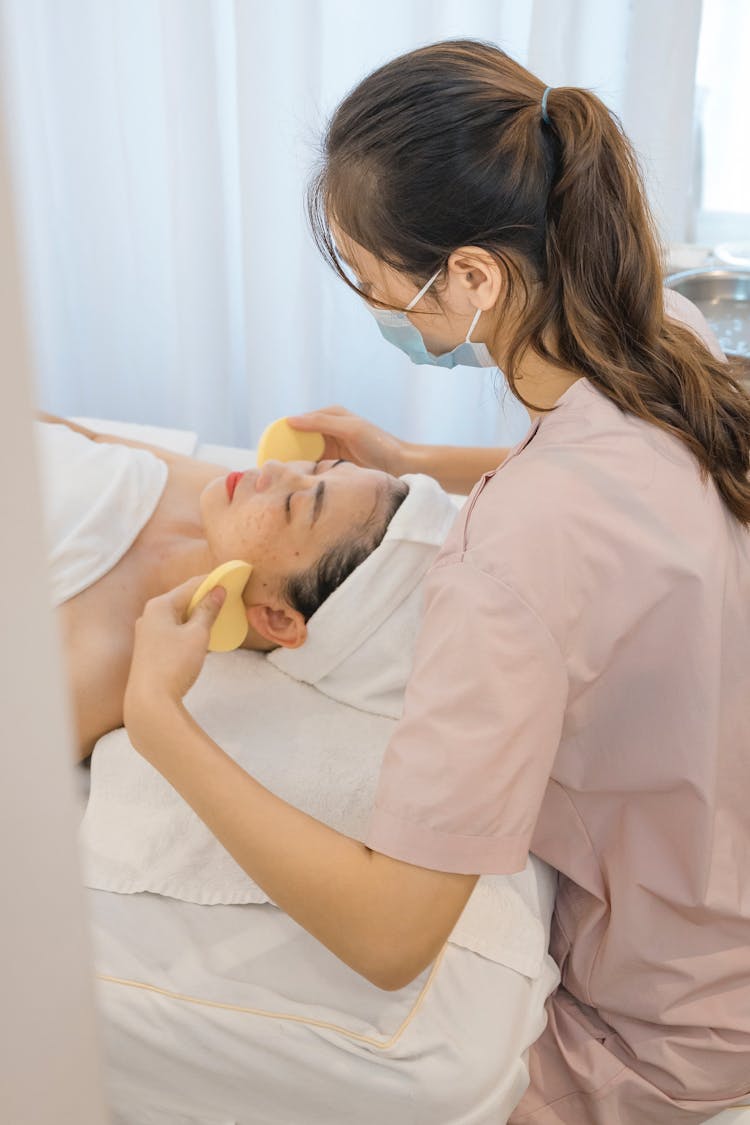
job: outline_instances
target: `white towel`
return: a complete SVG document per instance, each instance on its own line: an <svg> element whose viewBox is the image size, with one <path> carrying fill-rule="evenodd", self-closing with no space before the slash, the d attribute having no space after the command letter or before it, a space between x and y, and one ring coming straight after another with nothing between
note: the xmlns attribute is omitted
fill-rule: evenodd
<svg viewBox="0 0 750 1125"><path fill-rule="evenodd" d="M240 650L227 654L209 654L200 677L185 699L187 708L208 734L255 778L280 797L350 837L362 839L368 823L382 757L395 721L336 702L312 687L295 681L272 666L261 654ZM271 901L230 856L173 788L133 749L124 728L99 739L92 759L90 797L82 822L80 839L85 883L91 888L124 893L148 891L187 901L206 904L259 903ZM552 891L549 870L533 859L523 874L511 876L482 876L449 940L535 979L541 971L547 943L543 918Z"/></svg>
<svg viewBox="0 0 750 1125"><path fill-rule="evenodd" d="M34 430L41 485L48 554L52 605L58 606L95 583L123 557L154 512L165 487L168 474L167 464L148 451L107 443L97 443L61 424L36 421Z"/></svg>
<svg viewBox="0 0 750 1125"><path fill-rule="evenodd" d="M459 506L432 478L419 474L402 476L410 491L393 518L380 545L332 594L309 620L306 644L296 649L278 648L267 656L273 665L299 681L312 684L329 697L376 714L396 718L402 714L404 691L410 674L423 600L422 582L458 514Z"/></svg>

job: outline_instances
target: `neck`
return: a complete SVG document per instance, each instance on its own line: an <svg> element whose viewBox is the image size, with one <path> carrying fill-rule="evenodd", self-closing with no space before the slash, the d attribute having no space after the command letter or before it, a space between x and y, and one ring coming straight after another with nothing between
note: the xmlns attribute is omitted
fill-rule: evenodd
<svg viewBox="0 0 750 1125"><path fill-rule="evenodd" d="M552 408L563 394L582 377L564 366L560 362L543 357L531 348L527 348L516 362L515 380L518 391L533 406L527 409L532 420L544 415L544 412ZM558 339L555 330L549 329L544 332L544 342L553 357L557 352ZM505 357L500 346L500 354L495 356L498 365L503 371ZM514 313L509 311L508 331L512 332L514 327ZM498 342L496 337L495 346Z"/></svg>
<svg viewBox="0 0 750 1125"><path fill-rule="evenodd" d="M240 647L249 651L269 652L275 650L278 646L270 642L249 625L247 637Z"/></svg>
<svg viewBox="0 0 750 1125"><path fill-rule="evenodd" d="M534 405L528 411L532 421L553 407L565 391L582 377L536 354L527 353L522 359L517 368L516 381L519 391L527 401Z"/></svg>
<svg viewBox="0 0 750 1125"><path fill-rule="evenodd" d="M205 539L191 535L178 536L173 537L168 546L162 546L158 556L158 560L150 572L147 599L166 593L191 578L210 573L216 564ZM271 651L276 647L250 626L247 636L241 647L248 650L266 652Z"/></svg>
<svg viewBox="0 0 750 1125"><path fill-rule="evenodd" d="M155 597L168 592L192 577L209 573L215 565L205 537L195 535L194 529L182 529L171 526L167 537L160 540L158 548L152 555L149 569L148 598Z"/></svg>

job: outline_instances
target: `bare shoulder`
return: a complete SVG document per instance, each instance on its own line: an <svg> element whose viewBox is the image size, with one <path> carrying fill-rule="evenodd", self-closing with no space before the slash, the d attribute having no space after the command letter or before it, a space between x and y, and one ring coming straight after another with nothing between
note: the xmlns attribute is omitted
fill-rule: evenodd
<svg viewBox="0 0 750 1125"><path fill-rule="evenodd" d="M132 630L125 627L101 628L101 615L88 614L80 603L88 591L60 607L58 612L61 625L64 660L79 759L90 755L98 738L122 725L124 696L132 657Z"/></svg>
<svg viewBox="0 0 750 1125"><path fill-rule="evenodd" d="M166 463L170 468L183 477L204 477L212 479L220 475L225 475L230 471L227 467L182 454L177 453L154 444L127 439L104 433L93 433L92 439L99 444L119 444L150 452Z"/></svg>
<svg viewBox="0 0 750 1125"><path fill-rule="evenodd" d="M41 423L61 425L97 444L109 444L122 445L152 453L185 478L189 476L198 477L202 475L211 479L228 472L227 466L174 452L156 444L135 440L104 432L91 430L65 418L37 410L36 417Z"/></svg>

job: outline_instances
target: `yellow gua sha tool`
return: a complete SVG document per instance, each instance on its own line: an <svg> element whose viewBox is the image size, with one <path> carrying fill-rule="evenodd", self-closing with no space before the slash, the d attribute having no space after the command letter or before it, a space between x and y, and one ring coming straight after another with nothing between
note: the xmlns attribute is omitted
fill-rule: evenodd
<svg viewBox="0 0 750 1125"><path fill-rule="evenodd" d="M297 460L318 461L322 457L325 447L325 440L322 434L317 432L304 432L293 429L284 417L271 423L262 434L258 444L257 457L257 465L261 466L270 459L284 462Z"/></svg>
<svg viewBox="0 0 750 1125"><path fill-rule="evenodd" d="M252 566L244 561L234 560L223 564L213 570L202 582L194 594L188 607L186 620L190 617L201 600L215 587L221 585L226 591L226 596L218 615L210 631L208 650L214 652L227 652L238 648L246 638L249 626L242 594L252 571Z"/></svg>

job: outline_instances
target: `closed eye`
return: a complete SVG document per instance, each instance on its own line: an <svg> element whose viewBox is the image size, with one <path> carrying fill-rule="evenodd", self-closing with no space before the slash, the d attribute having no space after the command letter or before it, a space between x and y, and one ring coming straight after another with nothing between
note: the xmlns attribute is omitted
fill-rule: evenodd
<svg viewBox="0 0 750 1125"><path fill-rule="evenodd" d="M321 483L315 491L314 514L312 522L314 523L318 516L322 506L324 487ZM288 523L291 519L291 499L294 493L289 493L286 498L285 503L285 510ZM341 458L331 464L326 472L331 470L339 465L343 463L348 463L345 459ZM319 472L320 462L318 462L312 472L312 475L321 475Z"/></svg>

